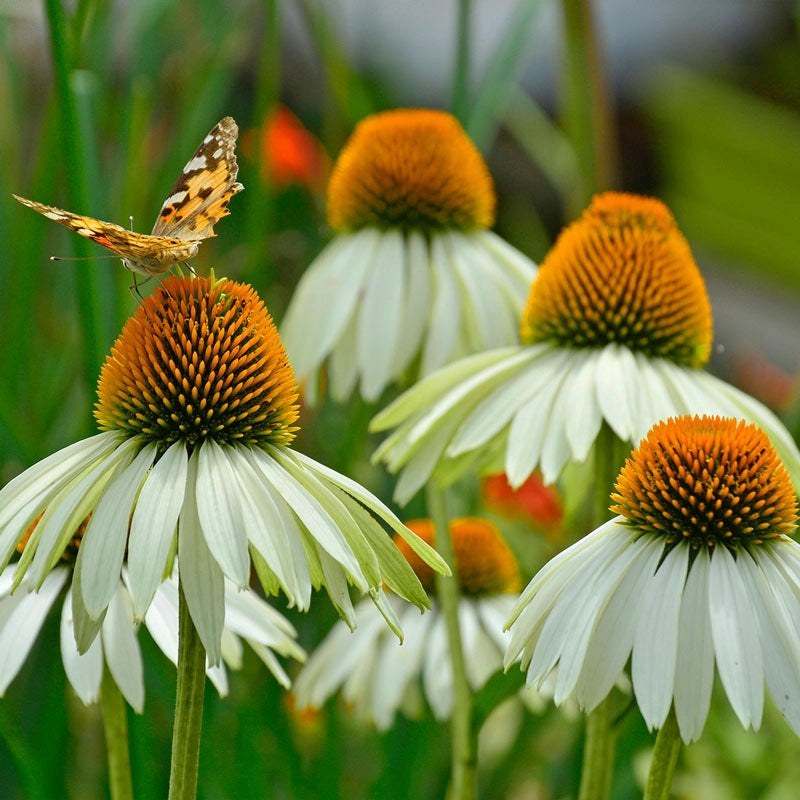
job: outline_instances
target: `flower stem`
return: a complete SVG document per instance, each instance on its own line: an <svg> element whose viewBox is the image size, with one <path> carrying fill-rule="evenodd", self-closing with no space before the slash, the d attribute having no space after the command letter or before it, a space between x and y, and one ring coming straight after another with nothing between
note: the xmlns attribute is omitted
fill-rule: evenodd
<svg viewBox="0 0 800 800"><path fill-rule="evenodd" d="M179 645L176 702L172 749L169 794L169 800L195 800L197 787L200 739L202 722L205 681L205 651L190 615L183 589L179 584Z"/></svg>
<svg viewBox="0 0 800 800"><path fill-rule="evenodd" d="M605 800L609 796L612 782L615 747L615 734L613 726L614 689L587 717L579 800ZM595 442L593 528L598 527L610 518L609 499L617 473L622 443L605 422L599 432Z"/></svg>
<svg viewBox="0 0 800 800"><path fill-rule="evenodd" d="M575 200L579 209L583 208L594 193L611 188L615 185L616 155L614 123L604 65L599 49L590 0L561 0L565 40L565 66L563 112L564 124L574 148L582 179L580 194Z"/></svg>
<svg viewBox="0 0 800 800"><path fill-rule="evenodd" d="M681 741L674 708L672 708L664 724L657 735L644 796L644 800L668 800L673 776L681 746Z"/></svg>
<svg viewBox="0 0 800 800"><path fill-rule="evenodd" d="M447 631L453 677L452 744L452 772L448 800L474 800L477 793L477 732L472 723L474 698L467 677L458 616L459 592L458 576L453 551L444 494L429 481L426 490L426 499L429 513L434 523L436 548L451 568L452 576L436 575L436 589Z"/></svg>
<svg viewBox="0 0 800 800"><path fill-rule="evenodd" d="M469 107L468 99L469 79L471 0L458 0L458 8L456 40L451 106L453 114L466 126Z"/></svg>
<svg viewBox="0 0 800 800"><path fill-rule="evenodd" d="M119 689L106 666L104 666L100 698L108 760L110 798L114 800L132 800L133 796L128 740L128 729L125 702Z"/></svg>
<svg viewBox="0 0 800 800"><path fill-rule="evenodd" d="M578 800L606 800L609 796L612 782L615 747L615 737L612 727L614 690L587 716L581 780Z"/></svg>

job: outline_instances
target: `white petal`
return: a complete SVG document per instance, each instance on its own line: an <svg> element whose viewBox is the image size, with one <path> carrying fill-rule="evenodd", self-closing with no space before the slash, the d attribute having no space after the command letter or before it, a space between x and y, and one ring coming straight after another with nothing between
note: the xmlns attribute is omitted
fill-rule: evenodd
<svg viewBox="0 0 800 800"><path fill-rule="evenodd" d="M76 645L72 619L72 601L70 588L67 593L62 612L60 630L60 639L62 659L68 680L78 696L86 706L96 702L99 698L103 667L103 654L100 636L95 638L87 652L79 655Z"/></svg>
<svg viewBox="0 0 800 800"><path fill-rule="evenodd" d="M223 573L208 547L200 521L197 494L200 490L196 477L202 457L202 448L199 454L196 449L189 461L184 504L181 511L178 536L179 579L193 623L205 648L208 662L213 666L218 665L221 657L220 643L225 614Z"/></svg>
<svg viewBox="0 0 800 800"><path fill-rule="evenodd" d="M372 702L374 721L378 730L385 730L390 727L409 684L419 675L427 644L428 629L436 615L432 613L420 614L414 606L406 605L401 621L405 636L402 645L387 638L385 645L380 652L376 666L376 680L374 684Z"/></svg>
<svg viewBox="0 0 800 800"><path fill-rule="evenodd" d="M137 713L142 713L144 701L143 664L133 619L133 610L129 595L119 578L117 584L117 591L110 601L102 629L102 643L106 663L113 678L126 700Z"/></svg>
<svg viewBox="0 0 800 800"><path fill-rule="evenodd" d="M361 394L367 401L374 401L379 397L389 380L393 369L393 357L400 332L404 291L404 246L402 234L398 231L387 231L382 234L377 248L372 257L375 265L368 277L361 303L358 328L357 355L361 379Z"/></svg>
<svg viewBox="0 0 800 800"><path fill-rule="evenodd" d="M795 732L800 731L800 642L791 619L792 612L797 617L798 605L791 589L775 569L769 558L764 558L760 548L754 549L754 559L747 553L742 553L737 561L741 561L747 576L746 581L758 622L766 683L773 700L781 713Z"/></svg>
<svg viewBox="0 0 800 800"><path fill-rule="evenodd" d="M622 441L630 441L633 437L636 428L635 421L637 417L637 398L641 390L637 380L632 386L629 381L636 378L634 357L630 350L623 345L609 344L600 353L596 370L597 396L605 418L612 429Z"/></svg>
<svg viewBox="0 0 800 800"><path fill-rule="evenodd" d="M54 601L59 594L69 574L68 568L56 568L48 574L38 592L3 597L2 604L11 606L11 610L0 629L0 697L4 694L7 687L18 673L28 654Z"/></svg>
<svg viewBox="0 0 800 800"><path fill-rule="evenodd" d="M440 235L450 260L450 264L462 287L463 307L463 315L467 336L467 343L471 351L479 351L518 343L518 337L516 332L518 321L508 307L502 294L482 270L469 238L459 233L448 232Z"/></svg>
<svg viewBox="0 0 800 800"><path fill-rule="evenodd" d="M681 600L686 579L689 553L689 547L679 546L670 551L655 574L646 584L641 601L632 657L632 678L634 690L638 704L649 730L662 727L671 706L676 670Z"/></svg>
<svg viewBox="0 0 800 800"><path fill-rule="evenodd" d="M432 402L439 399L444 393L457 386L464 380L495 364L503 361L520 351L520 347L511 347L476 354L447 365L435 373L420 381L376 415L370 423L370 430L374 432L394 427L417 414L427 412Z"/></svg>
<svg viewBox="0 0 800 800"><path fill-rule="evenodd" d="M709 710L714 680L714 652L709 605L709 584L710 558L706 549L702 548L697 554L690 569L684 590L679 623L678 656L676 664L674 703L678 723L682 738L687 743L697 740L701 735Z"/></svg>
<svg viewBox="0 0 800 800"><path fill-rule="evenodd" d="M358 325L358 316L354 313L344 329L328 361L329 391L331 398L338 403L344 403L351 395L355 387L358 376L357 343ZM316 400L312 401L308 398L311 392L316 393L316 381L310 380L304 385L305 397L310 406L316 405Z"/></svg>
<svg viewBox="0 0 800 800"><path fill-rule="evenodd" d="M297 287L281 327L281 336L294 369L300 381L319 366L334 347L355 308L366 273L371 266L375 266L371 256L381 234L376 230L367 228L355 234L337 236L307 269Z"/></svg>
<svg viewBox="0 0 800 800"><path fill-rule="evenodd" d="M517 375L507 375L501 383L477 405L463 421L448 447L448 455L456 456L483 445L509 423L518 410L547 385L551 378L559 369L561 360L553 351L545 347L527 348L532 358L521 366Z"/></svg>
<svg viewBox="0 0 800 800"><path fill-rule="evenodd" d="M118 468L126 466L132 459L140 443L135 439L127 439L98 460L66 486L63 492L53 499L34 530L16 571L17 576L21 576L24 562L28 559L34 540L38 538L38 545L31 566L31 580L34 585L39 585L48 571L59 561L67 544L92 510L106 483L114 475Z"/></svg>
<svg viewBox="0 0 800 800"><path fill-rule="evenodd" d="M104 432L66 447L38 462L7 483L0 492L0 567L4 566L15 551L17 542L28 526L9 525L20 512L30 504L39 505L31 513L34 519L54 496L62 489L62 482L71 480L75 474L81 473L92 463L118 446L121 440L119 432Z"/></svg>
<svg viewBox="0 0 800 800"><path fill-rule="evenodd" d="M223 572L241 588L248 584L250 573L250 562L247 544L247 535L243 517L242 500L235 470L237 458L233 447L220 445L207 438L199 450L196 493L198 514L207 545Z"/></svg>
<svg viewBox="0 0 800 800"><path fill-rule="evenodd" d="M141 618L162 578L173 541L186 487L187 455L185 444L177 441L165 451L149 473L141 489L131 523L127 563L130 588L136 617Z"/></svg>
<svg viewBox="0 0 800 800"><path fill-rule="evenodd" d="M646 585L655 571L664 549L663 541L656 537L641 537L631 544L631 553L636 553L635 561L627 571L605 609L598 619L585 659L584 666L577 685L577 699L580 707L589 713L603 701L621 676L632 651L639 618L642 594Z"/></svg>
<svg viewBox="0 0 800 800"><path fill-rule="evenodd" d="M597 384L601 380L598 375L601 366L598 352L590 352L581 366L576 366L570 385L570 389L565 398L565 433L575 461L585 460L599 432L603 418L602 407L604 403L597 397L602 391Z"/></svg>
<svg viewBox="0 0 800 800"><path fill-rule="evenodd" d="M303 485L290 474L274 459L262 451L252 451L252 459L277 492L281 495L318 543L351 574L361 590L365 590L367 584L357 561L344 536L328 513Z"/></svg>
<svg viewBox="0 0 800 800"><path fill-rule="evenodd" d="M291 511L279 493L275 491L251 462L248 450L242 454L237 451L233 455L237 463L235 468L236 476L241 488L240 493L246 532L251 545L264 559L277 576L291 604L299 603L301 609L306 608L311 589L308 567L302 544L302 536Z"/></svg>
<svg viewBox="0 0 800 800"><path fill-rule="evenodd" d="M428 243L423 235L417 231L412 231L407 234L405 241L405 262L407 277L405 282L406 292L403 308L403 316L400 329L402 333L397 342L392 365L393 377L398 378L419 350L425 330L431 305L431 269Z"/></svg>
<svg viewBox="0 0 800 800"><path fill-rule="evenodd" d="M714 547L711 561L709 585L709 601L713 640L719 674L732 707L744 727L752 726L756 730L760 727L763 705L764 680L756 619L736 563L725 546Z"/></svg>
<svg viewBox="0 0 800 800"><path fill-rule="evenodd" d="M496 260L502 263L504 273L515 286L519 305L519 312L523 308L529 292L530 286L538 271L536 264L496 234L490 231L480 231L473 235L480 240L480 243L492 252Z"/></svg>
<svg viewBox="0 0 800 800"><path fill-rule="evenodd" d="M325 702L344 682L367 653L374 650L379 639L387 633L383 620L370 601L363 601L359 604L357 617L358 625L355 633L351 632L344 623L337 622L323 641L315 650L307 663L301 670L294 682L293 688L298 708L314 707L321 708Z"/></svg>
<svg viewBox="0 0 800 800"><path fill-rule="evenodd" d="M128 536L128 532L134 501L145 477L155 458L156 446L149 443L136 457L133 462L113 478L107 486L92 515L81 543L78 554L82 572L81 591L86 609L91 617L97 618L110 602L119 584L121 568Z"/></svg>
<svg viewBox="0 0 800 800"><path fill-rule="evenodd" d="M449 644L443 617L438 613L431 626L423 670L423 686L426 697L436 719L442 721L449 717L453 702L453 688L452 667L449 652Z"/></svg>
<svg viewBox="0 0 800 800"><path fill-rule="evenodd" d="M431 237L431 261L434 277L434 298L429 327L425 341L420 369L420 375L425 376L452 360L461 323L461 311L458 284L449 259L440 236Z"/></svg>

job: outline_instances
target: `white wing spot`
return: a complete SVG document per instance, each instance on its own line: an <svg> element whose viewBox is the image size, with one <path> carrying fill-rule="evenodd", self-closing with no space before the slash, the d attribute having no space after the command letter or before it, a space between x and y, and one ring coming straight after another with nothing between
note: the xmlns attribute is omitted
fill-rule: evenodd
<svg viewBox="0 0 800 800"><path fill-rule="evenodd" d="M224 150L221 146L211 155L215 159L219 159L222 154L223 154Z"/></svg>
<svg viewBox="0 0 800 800"><path fill-rule="evenodd" d="M172 205L176 203L182 202L187 195L187 192L184 190L176 193L170 196L165 200L163 205L166 206Z"/></svg>
<svg viewBox="0 0 800 800"><path fill-rule="evenodd" d="M188 163L184 169L184 173L192 172L192 171L205 169L207 165L206 156L201 154L192 158Z"/></svg>
<svg viewBox="0 0 800 800"><path fill-rule="evenodd" d="M87 228L79 228L77 232L82 235L90 237L95 235L97 232Z"/></svg>

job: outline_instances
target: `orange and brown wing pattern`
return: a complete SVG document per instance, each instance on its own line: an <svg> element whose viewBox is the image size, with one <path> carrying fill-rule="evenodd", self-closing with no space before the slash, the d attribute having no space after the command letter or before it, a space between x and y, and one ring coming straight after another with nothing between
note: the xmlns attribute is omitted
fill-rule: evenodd
<svg viewBox="0 0 800 800"><path fill-rule="evenodd" d="M231 117L225 117L210 131L186 165L162 207L152 232L156 236L168 236L187 241L197 241L215 236L212 228L220 219L228 214L228 204L232 196L242 190L243 186L236 181L238 171L235 150L239 127Z"/></svg>
<svg viewBox="0 0 800 800"><path fill-rule="evenodd" d="M20 203L57 222L111 251L122 259L126 267L133 271L148 275L155 275L165 271L174 264L196 255L197 245L175 238L142 234L130 231L118 225L43 204L13 195Z"/></svg>

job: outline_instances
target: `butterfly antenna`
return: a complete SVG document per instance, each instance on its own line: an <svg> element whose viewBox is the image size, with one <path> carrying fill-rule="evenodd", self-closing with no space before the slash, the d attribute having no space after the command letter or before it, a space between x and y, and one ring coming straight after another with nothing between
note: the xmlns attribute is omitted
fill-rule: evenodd
<svg viewBox="0 0 800 800"><path fill-rule="evenodd" d="M129 218L130 231L133 232L134 232L133 223L134 223L134 219L133 215L130 215Z"/></svg>
<svg viewBox="0 0 800 800"><path fill-rule="evenodd" d="M54 261L88 261L108 259L119 259L120 255L105 255L101 256L81 257L70 257L50 256L49 260Z"/></svg>

